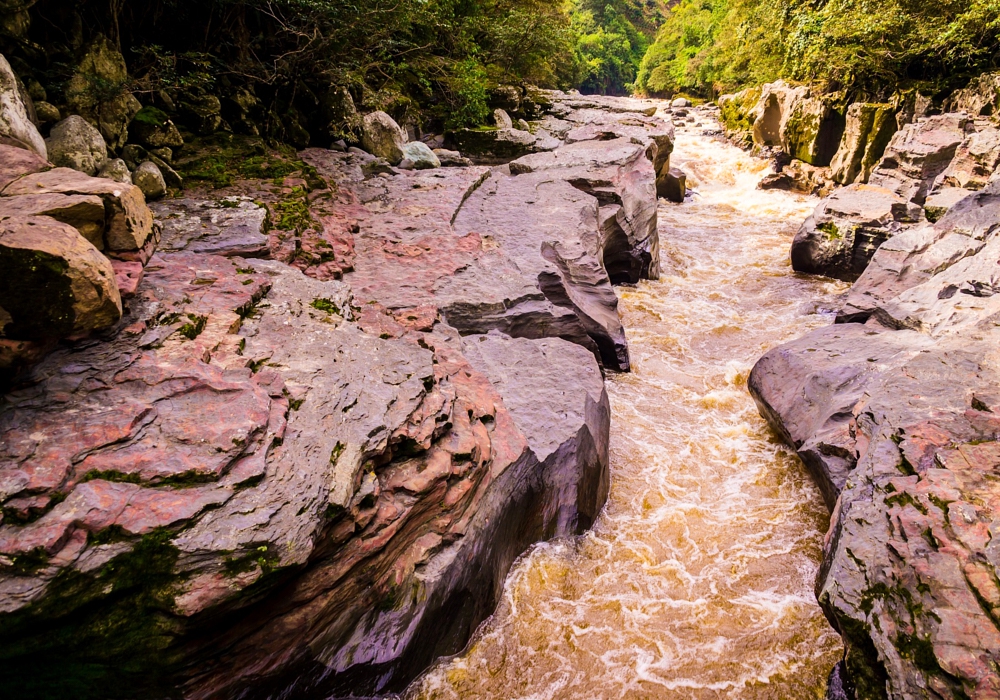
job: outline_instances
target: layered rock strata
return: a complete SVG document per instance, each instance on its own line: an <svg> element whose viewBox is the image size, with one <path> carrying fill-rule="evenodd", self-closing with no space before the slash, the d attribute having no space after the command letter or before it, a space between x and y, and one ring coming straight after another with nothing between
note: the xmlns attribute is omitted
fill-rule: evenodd
<svg viewBox="0 0 1000 700"><path fill-rule="evenodd" d="M508 165L373 173L361 155L311 149L301 155L336 186L308 200L313 228L297 236L263 227L263 212L249 199L194 195L155 206L164 233L116 327L103 336L64 345L37 364L0 407L0 492L0 684L23 697L72 694L77 697L343 697L397 691L437 657L458 652L496 602L512 560L536 540L579 533L595 520L607 496L609 407L600 369L628 369L628 356L612 283L658 275L654 160L662 165L673 143L670 127L637 113L629 100L612 114L555 101L561 118L583 126L600 120L630 134L584 139ZM53 170L20 177L45 194L78 195L76 180ZM136 231L123 205L116 231Z"/></svg>

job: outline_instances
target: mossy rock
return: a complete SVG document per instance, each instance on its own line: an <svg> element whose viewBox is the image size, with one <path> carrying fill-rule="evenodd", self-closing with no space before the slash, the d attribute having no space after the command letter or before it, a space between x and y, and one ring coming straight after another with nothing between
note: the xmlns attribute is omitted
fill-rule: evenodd
<svg viewBox="0 0 1000 700"><path fill-rule="evenodd" d="M747 89L719 100L720 114L720 119L726 131L727 136L748 148L752 146L752 132L755 119L755 110L761 96L761 87Z"/></svg>

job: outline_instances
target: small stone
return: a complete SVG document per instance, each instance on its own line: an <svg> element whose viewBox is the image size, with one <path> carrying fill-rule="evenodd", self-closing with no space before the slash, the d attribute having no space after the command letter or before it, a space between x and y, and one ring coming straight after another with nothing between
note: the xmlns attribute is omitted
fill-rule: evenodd
<svg viewBox="0 0 1000 700"><path fill-rule="evenodd" d="M61 114L59 109L50 103L44 101L34 102L36 116L40 124L44 126L53 124L61 120Z"/></svg>
<svg viewBox="0 0 1000 700"><path fill-rule="evenodd" d="M123 159L118 158L106 162L102 167L98 173L98 177L109 179L121 183L132 183L132 174Z"/></svg>
<svg viewBox="0 0 1000 700"><path fill-rule="evenodd" d="M166 185L162 174L159 168L152 161L145 161L139 165L132 177L132 181L143 193L147 200L157 199L163 196L166 192Z"/></svg>
<svg viewBox="0 0 1000 700"><path fill-rule="evenodd" d="M146 106L137 112L129 126L129 133L131 141L151 149L166 147L181 147L184 142L177 128L167 114L156 107Z"/></svg>
<svg viewBox="0 0 1000 700"><path fill-rule="evenodd" d="M121 157L132 171L141 163L149 159L148 153L146 149L136 144L128 144L121 150Z"/></svg>

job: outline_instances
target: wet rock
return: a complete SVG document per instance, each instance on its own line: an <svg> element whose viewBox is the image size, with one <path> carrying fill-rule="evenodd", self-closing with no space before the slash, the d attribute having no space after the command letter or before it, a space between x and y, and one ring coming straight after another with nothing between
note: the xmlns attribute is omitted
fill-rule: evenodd
<svg viewBox="0 0 1000 700"><path fill-rule="evenodd" d="M187 198L173 199L154 204L150 207L161 227L160 249L167 252L180 251L230 256L258 257L268 252L268 239L265 233L267 210L245 197L232 197L216 201L191 199Z"/></svg>
<svg viewBox="0 0 1000 700"><path fill-rule="evenodd" d="M40 340L62 338L112 326L121 317L122 309L113 269L107 259L71 226L43 216L15 216L0 217L0 266L6 273L0 277L0 305L11 318L2 331L5 337L20 340Z"/></svg>
<svg viewBox="0 0 1000 700"><path fill-rule="evenodd" d="M364 116L362 123L361 143L363 148L373 156L385 159L391 165L396 165L404 158L403 147L406 143L406 135L394 120L386 112L377 111Z"/></svg>
<svg viewBox="0 0 1000 700"><path fill-rule="evenodd" d="M922 217L920 208L887 189L868 185L851 185L836 192L821 202L797 233L791 247L791 259L793 270L849 280L856 279L865 269L878 247L906 225L916 223Z"/></svg>
<svg viewBox="0 0 1000 700"><path fill-rule="evenodd" d="M28 175L13 182L3 189L0 195L7 196L54 194L97 195L104 201L106 213L106 225L104 235L105 248L110 254L142 250L154 235L152 218L141 191L135 186L87 176L68 168L56 168L49 171Z"/></svg>
<svg viewBox="0 0 1000 700"><path fill-rule="evenodd" d="M145 106L135 114L129 126L129 134L132 141L149 149L157 149L165 147L174 148L180 148L184 143L183 139L176 126L167 114L158 108L150 106Z"/></svg>
<svg viewBox="0 0 1000 700"><path fill-rule="evenodd" d="M53 126L50 137L45 141L49 158L55 165L73 169L88 175L96 175L108 158L107 146L101 133L84 119L77 115L73 115Z"/></svg>
<svg viewBox="0 0 1000 700"><path fill-rule="evenodd" d="M678 168L669 168L668 172L663 176L657 179L657 196L665 198L676 203L683 203L685 198L687 189L686 182L686 176L684 172Z"/></svg>
<svg viewBox="0 0 1000 700"><path fill-rule="evenodd" d="M1000 198L995 183L955 204L940 220L904 231L883 244L848 296L840 324L818 330L769 352L752 371L749 383L763 415L816 474L833 512L817 586L818 601L845 641L844 679L855 687L857 697L921 697L931 689L940 697L989 697L996 692L996 673L989 661L1000 642L989 601L1000 600L1000 588L992 571L991 530L997 489L991 476L1000 462L996 444L1000 376L995 354L998 333L993 320L1000 311L994 282L1000 242L995 234Z"/></svg>
<svg viewBox="0 0 1000 700"><path fill-rule="evenodd" d="M99 177L127 184L132 182L132 174L123 159L119 159L108 160L101 168L97 175Z"/></svg>
<svg viewBox="0 0 1000 700"><path fill-rule="evenodd" d="M839 147L830 164L831 179L840 184L847 185L855 182L867 183L872 171L881 159L890 140L897 129L894 110L891 104L855 103L849 105L846 114L846 127Z"/></svg>
<svg viewBox="0 0 1000 700"><path fill-rule="evenodd" d="M99 35L84 49L84 54L66 85L65 94L68 108L71 113L82 116L97 127L109 147L113 149L121 148L128 140L127 128L133 116L142 108L138 101L128 90L129 79L124 59L104 36Z"/></svg>
<svg viewBox="0 0 1000 700"><path fill-rule="evenodd" d="M413 141L404 145L402 150L404 158L412 164L412 168L419 170L424 169L431 169L441 167L442 164L437 155L425 144L419 141Z"/></svg>
<svg viewBox="0 0 1000 700"><path fill-rule="evenodd" d="M69 195L49 193L47 194L27 194L15 197L0 197L0 217L46 216L73 227L88 241L100 251L104 248L105 210L104 201L97 195Z"/></svg>
<svg viewBox="0 0 1000 700"><path fill-rule="evenodd" d="M45 143L31 117L33 110L25 100L18 86L18 79L6 59L0 54L0 145L7 144L27 149L38 155L43 159L47 158Z"/></svg>
<svg viewBox="0 0 1000 700"><path fill-rule="evenodd" d="M155 200L162 197L166 192L166 184L163 176L157 165L150 161L145 161L138 166L132 176L132 183L141 190L147 201Z"/></svg>
<svg viewBox="0 0 1000 700"><path fill-rule="evenodd" d="M945 114L932 117L904 126L894 135L886 149L883 159L869 177L869 184L889 189L908 200L922 205L935 179L946 170L953 158L959 145L965 140L968 118L961 114Z"/></svg>

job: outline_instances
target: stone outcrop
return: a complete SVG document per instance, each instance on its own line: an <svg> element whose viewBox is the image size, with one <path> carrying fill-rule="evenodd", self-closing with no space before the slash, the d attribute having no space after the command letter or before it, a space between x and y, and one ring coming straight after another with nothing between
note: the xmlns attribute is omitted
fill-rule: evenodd
<svg viewBox="0 0 1000 700"><path fill-rule="evenodd" d="M512 561L536 540L579 533L592 524L607 497L610 410L600 367L627 369L629 359L611 282L656 277L659 268L654 166L658 145L635 124L635 137L585 139L494 168L374 169L369 154L311 149L299 154L333 185L305 196L311 221L307 230L264 229L264 212L249 196L164 200L153 205L164 236L144 270L118 266L119 285L132 284L121 322L100 339L61 346L38 363L0 407L0 655L17 661L28 649L40 677L108 687L114 684L145 697L271 697L294 692L326 697L368 696L397 691L436 658L458 652L496 604ZM13 179L2 195L96 195L109 204L107 189L81 193L80 174L56 168ZM307 185L291 176L279 190L288 197ZM583 111L555 99L553 106L569 119ZM85 659L86 678L74 673Z"/></svg>
<svg viewBox="0 0 1000 700"><path fill-rule="evenodd" d="M7 144L21 147L32 151L43 159L47 157L45 143L31 117L30 98L20 90L19 81L6 59L0 54L0 145Z"/></svg>
<svg viewBox="0 0 1000 700"><path fill-rule="evenodd" d="M867 183L873 170L878 163L897 128L894 109L891 104L877 103L853 103L847 108L845 130L839 147L830 164L831 178L839 184L846 185L856 182Z"/></svg>
<svg viewBox="0 0 1000 700"><path fill-rule="evenodd" d="M974 117L984 116L994 116L1000 113L1000 72L985 73L973 79L967 87L952 94L945 102L945 110L949 112L964 112Z"/></svg>
<svg viewBox="0 0 1000 700"><path fill-rule="evenodd" d="M88 44L65 88L65 98L71 113L82 116L97 127L109 146L114 149L120 149L128 140L128 125L141 106L137 99L128 91L129 79L124 58L104 36L98 36Z"/></svg>
<svg viewBox="0 0 1000 700"><path fill-rule="evenodd" d="M881 161L868 180L870 184L887 188L908 200L922 205L936 178L948 168L959 146L966 138L967 115L961 114L945 114L931 117L903 126L892 138Z"/></svg>
<svg viewBox="0 0 1000 700"><path fill-rule="evenodd" d="M905 226L920 221L922 214L921 208L888 189L871 185L851 185L837 191L819 203L811 216L802 224L793 241L790 254L793 270L848 280L856 279L865 269L877 249Z"/></svg>
<svg viewBox="0 0 1000 700"><path fill-rule="evenodd" d="M838 149L845 129L845 120L841 108L832 97L815 93L808 86L793 86L779 80L756 89L746 90L736 95L724 96L719 99L720 117L728 132L736 141L762 148L779 148L794 158L815 166L827 166Z"/></svg>
<svg viewBox="0 0 1000 700"><path fill-rule="evenodd" d="M998 424L1000 367L997 362L997 261L1000 257L1000 180L951 204L940 219L907 228L883 243L848 294L836 325L822 328L768 352L753 369L748 383L762 414L812 471L833 513L817 583L817 599L845 642L846 657L836 674L839 687L851 686L857 699L926 697L987 699L997 697L1000 687L997 667L1000 632L995 616L1000 600L994 535L997 519ZM948 125L959 123L964 116L943 115L943 138L928 134L923 121L901 139L914 156L897 160L921 178L946 169L938 155L962 142Z"/></svg>

